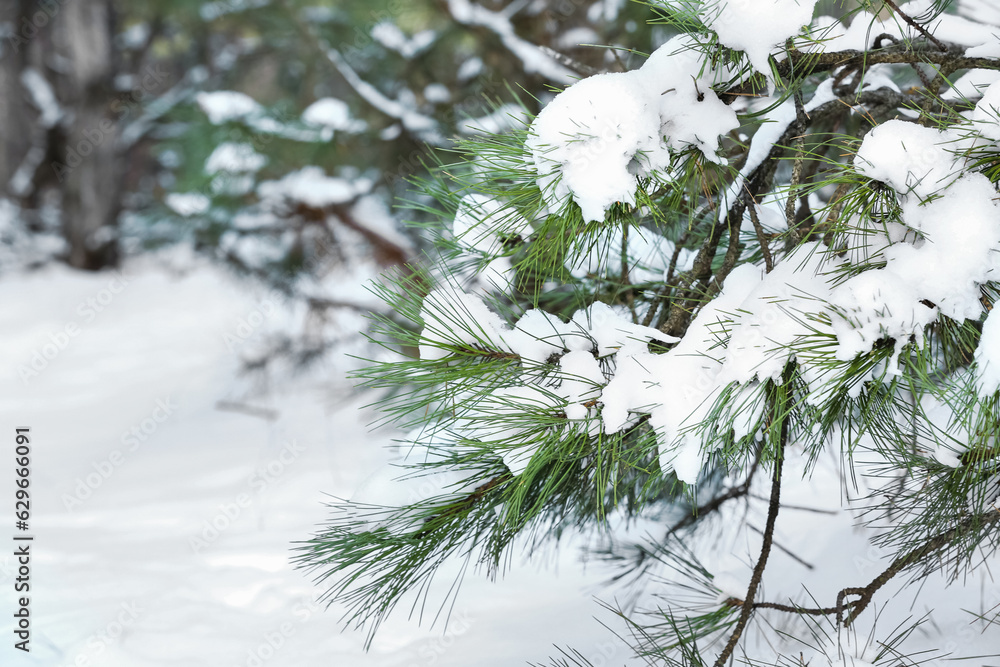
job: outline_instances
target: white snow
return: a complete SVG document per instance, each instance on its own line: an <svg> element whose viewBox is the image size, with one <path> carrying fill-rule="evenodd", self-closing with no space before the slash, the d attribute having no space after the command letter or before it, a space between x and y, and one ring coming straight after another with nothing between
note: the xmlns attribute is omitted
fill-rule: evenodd
<svg viewBox="0 0 1000 667"><path fill-rule="evenodd" d="M516 128L521 128L528 124L530 116L522 106L513 104L503 104L498 108L482 116L462 119L458 124L458 129L460 133L468 135L473 134L498 134Z"/></svg>
<svg viewBox="0 0 1000 667"><path fill-rule="evenodd" d="M660 47L637 71L594 75L571 86L552 99L532 123L526 143L538 173L538 184L550 209L559 210L571 199L580 206L585 221L603 221L607 209L617 201L634 206L639 177L662 177L671 165L672 153L694 145L711 161L717 162L718 137L739 126L735 112L721 101L711 88L712 72L701 73L701 63L691 50L687 37L680 36Z"/></svg>
<svg viewBox="0 0 1000 667"><path fill-rule="evenodd" d="M514 208L506 205L495 197L477 193L471 193L462 197L452 224L452 232L455 239L468 248L488 255L495 255L502 252L502 239L512 237L516 238L528 236L531 230L530 222Z"/></svg>
<svg viewBox="0 0 1000 667"><path fill-rule="evenodd" d="M983 324L981 337L975 353L975 358L980 395L986 397L1000 391L1000 318L992 310Z"/></svg>
<svg viewBox="0 0 1000 667"><path fill-rule="evenodd" d="M243 120L263 114L263 107L249 96L241 92L220 90L209 92L200 92L195 96L196 102L212 123L217 125L233 121Z"/></svg>
<svg viewBox="0 0 1000 667"><path fill-rule="evenodd" d="M877 35L886 34L897 40L909 40L926 39L917 31L891 12L882 19L866 13L859 13L847 28L837 21L824 36L823 51L851 50L866 50ZM941 14L926 26L937 39L973 48L996 43L998 27L945 12ZM900 9L911 17L929 15L932 10L932 0L919 0L899 5ZM829 25L825 20L816 24Z"/></svg>
<svg viewBox="0 0 1000 667"><path fill-rule="evenodd" d="M609 227L601 230L594 238L580 238L574 250L567 255L565 266L576 279L592 277L601 279L621 275L622 230ZM674 243L648 228L629 228L626 248L628 260L628 275L633 284L660 281L665 279L675 247ZM675 272L690 270L697 251L685 248L680 251Z"/></svg>
<svg viewBox="0 0 1000 667"><path fill-rule="evenodd" d="M397 52L408 60L417 56L427 49L435 40L437 34L432 30L424 30L412 36L407 35L394 23L388 20L383 20L374 25L371 30L372 37L382 45L387 48Z"/></svg>
<svg viewBox="0 0 1000 667"><path fill-rule="evenodd" d="M364 121L353 119L347 104L338 98L326 97L318 100L309 105L302 113L302 119L304 123L323 128L330 131L326 136L327 140L333 136L333 131L359 132L365 129L367 125Z"/></svg>
<svg viewBox="0 0 1000 667"><path fill-rule="evenodd" d="M465 60L460 64L456 73L456 78L460 81L467 81L480 75L483 71L485 67L483 61L477 57L473 57Z"/></svg>
<svg viewBox="0 0 1000 667"><path fill-rule="evenodd" d="M982 98L977 104L972 114L971 119L976 129L983 137L995 141L1000 141L1000 82L995 82L984 91Z"/></svg>
<svg viewBox="0 0 1000 667"><path fill-rule="evenodd" d="M368 190L363 182L337 177L327 176L322 168L317 166L308 166L287 174L278 180L261 182L256 189L261 199L275 202L292 201L301 202L313 208L323 208L328 206L350 202Z"/></svg>
<svg viewBox="0 0 1000 667"><path fill-rule="evenodd" d="M518 36L508 17L503 13L491 11L468 0L447 0L447 7L454 20L461 24L486 28L497 35L507 50L520 59L523 69L527 73L536 73L554 82L564 84L572 81L575 77L574 73L560 64L536 46Z"/></svg>
<svg viewBox="0 0 1000 667"><path fill-rule="evenodd" d="M431 83L424 87L423 93L425 100L431 103L438 104L443 104L451 101L451 92L448 87L440 83Z"/></svg>
<svg viewBox="0 0 1000 667"><path fill-rule="evenodd" d="M187 217L204 213L210 208L211 201L206 195L196 192L187 192L183 193L170 193L165 196L164 201L166 205L180 215Z"/></svg>
<svg viewBox="0 0 1000 667"><path fill-rule="evenodd" d="M21 82L30 94L32 102L41 114L38 121L44 128L52 128L62 119L64 114L59 104L54 91L49 83L39 71L32 67L26 67L21 74Z"/></svg>
<svg viewBox="0 0 1000 667"><path fill-rule="evenodd" d="M731 49L744 51L753 67L760 72L769 74L768 57L776 51L783 50L786 40L799 34L803 27L811 23L816 0L719 0L717 6L707 10L710 15L707 26L717 34L720 42Z"/></svg>
<svg viewBox="0 0 1000 667"><path fill-rule="evenodd" d="M409 131L422 140L432 144L440 144L444 142L435 119L421 113L411 105L404 104L403 101L390 99L373 85L362 78L348 63L339 51L331 47L324 39L319 39L319 43L323 46L325 55L356 93L375 109L389 117L397 120Z"/></svg>
<svg viewBox="0 0 1000 667"><path fill-rule="evenodd" d="M872 129L866 136L854 160L855 167L859 173L889 185L901 193L913 193L922 200L946 186L955 175L957 169L956 160L948 150L948 142L953 139L949 133L902 120L891 120Z"/></svg>
<svg viewBox="0 0 1000 667"><path fill-rule="evenodd" d="M233 173L233 174L255 172L263 168L267 163L267 157L257 152L250 144L230 142L225 142L218 145L206 160L204 170L206 174Z"/></svg>
<svg viewBox="0 0 1000 667"><path fill-rule="evenodd" d="M371 396L353 396L341 379L338 357L265 395L251 394L239 374L239 348L231 352L223 337L247 335L244 346L274 331L296 329L300 322L280 297L258 292L199 260L183 260L179 271L145 260L128 264L120 279L111 273L84 274L57 266L0 279L0 329L6 361L0 381L0 418L5 432L30 425L34 442L32 469L32 651L28 654L12 649L13 582L18 564L8 549L0 557L0 607L5 610L0 662L12 666L200 667L274 665L380 667L419 665L505 667L551 656L553 643L574 646L594 659L613 654L616 663L633 665L628 648L593 619L599 608L587 602L593 577L582 569L575 546L569 545L546 568L514 558L501 583L469 573L450 619L420 624L406 618L407 600L365 652L365 632L342 632L342 605L326 609L315 601L322 590L288 563L292 542L307 538L328 516L329 495L351 497L371 472L401 461L389 448L397 433L369 433ZM273 410L273 421L215 407L224 400ZM55 354L46 348L72 322L80 328ZM25 383L16 368L31 365L37 350L45 366ZM444 589L462 570L458 562L440 573ZM12 457L1 458L0 477L13 480ZM440 478L411 490L418 494L436 492ZM12 503L4 511L5 526L13 526ZM400 450L410 460L418 460L423 452Z"/></svg>

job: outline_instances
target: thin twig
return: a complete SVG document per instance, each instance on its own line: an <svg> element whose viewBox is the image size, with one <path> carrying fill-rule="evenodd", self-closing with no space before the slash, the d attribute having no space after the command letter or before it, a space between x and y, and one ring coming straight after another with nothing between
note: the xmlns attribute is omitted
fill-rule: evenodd
<svg viewBox="0 0 1000 667"><path fill-rule="evenodd" d="M764 531L761 552L751 577L750 583L735 627L724 649L714 664L714 667L723 667L733 653L753 611L755 595L762 579L772 544L776 520L780 507L780 492L785 443L788 435L788 419L783 413L785 407L775 400L773 408L777 418L782 419L774 468L768 514Z"/></svg>
<svg viewBox="0 0 1000 667"><path fill-rule="evenodd" d="M773 259L768 244L768 240L759 219L756 209L756 202L752 202L748 207L751 220L755 230L765 263L766 272L769 273L773 270Z"/></svg>
<svg viewBox="0 0 1000 667"><path fill-rule="evenodd" d="M915 21L898 7L893 0L884 0L885 4L891 8L909 25L914 28L937 46L943 51L947 51L948 47Z"/></svg>

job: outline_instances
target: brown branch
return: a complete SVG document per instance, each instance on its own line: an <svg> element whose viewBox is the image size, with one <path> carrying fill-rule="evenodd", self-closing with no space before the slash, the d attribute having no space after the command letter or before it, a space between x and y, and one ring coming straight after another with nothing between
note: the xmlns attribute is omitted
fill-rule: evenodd
<svg viewBox="0 0 1000 667"><path fill-rule="evenodd" d="M496 477L477 487L470 493L464 497L446 506L437 514L426 518L423 523L423 528L412 536L417 539L422 538L437 528L431 525L437 521L450 519L469 511L482 501L485 496L499 486L514 479L514 475L508 471Z"/></svg>
<svg viewBox="0 0 1000 667"><path fill-rule="evenodd" d="M781 419L780 432L774 467L768 512L760 555L751 577L750 583L742 605L740 615L735 627L726 645L716 661L713 667L723 667L733 653L754 609L754 599L764 573L772 544L776 520L780 507L780 491L785 445L788 435L788 418L782 414L784 407L776 398L772 407L775 417ZM790 374L786 369L786 377Z"/></svg>
<svg viewBox="0 0 1000 667"><path fill-rule="evenodd" d="M843 622L844 626L849 626L871 602L876 592L898 574L910 567L918 564L926 558L951 545L956 538L978 523L989 524L1000 522L1000 511L991 511L984 513L970 516L951 529L932 538L919 547L895 559L890 566L864 587L846 587L837 594L837 605L833 607L809 608L770 602L752 603L753 608L775 609L786 612L813 615L825 615L836 614L838 626L845 609L850 612ZM845 600L846 596L860 596L855 600ZM733 606L730 598L724 602Z"/></svg>
<svg viewBox="0 0 1000 667"><path fill-rule="evenodd" d="M809 64L809 73L814 73L844 67L850 68L867 67L877 64L900 64L923 63L950 67L954 71L960 69L983 69L996 70L1000 69L1000 59L980 57L965 57L965 47L958 45L950 45L947 51L932 49L927 44L913 43L907 44L899 43L874 51L847 50L817 54L794 50L789 53L787 58L776 65L777 73L783 77L788 77L803 63Z"/></svg>
<svg viewBox="0 0 1000 667"><path fill-rule="evenodd" d="M769 273L773 270L773 259L768 244L768 240L759 219L756 209L756 202L752 202L748 207L749 212L762 253L765 263L766 272Z"/></svg>
<svg viewBox="0 0 1000 667"><path fill-rule="evenodd" d="M860 599L854 602L852 610L844 622L844 626L849 626L853 621L870 603L875 593L890 580L905 569L920 562L929 556L946 547L950 546L954 540L980 521L985 524L994 523L1000 520L1000 511L992 511L987 513L970 516L951 529L932 538L924 544L904 555L897 557L889 567L863 588L847 588L841 591L840 598L846 595L859 595Z"/></svg>
<svg viewBox="0 0 1000 667"><path fill-rule="evenodd" d="M940 48L943 52L948 50L948 46L936 38L922 26L917 23L908 15L900 9L893 0L884 0L884 3L894 10L906 23L915 29Z"/></svg>

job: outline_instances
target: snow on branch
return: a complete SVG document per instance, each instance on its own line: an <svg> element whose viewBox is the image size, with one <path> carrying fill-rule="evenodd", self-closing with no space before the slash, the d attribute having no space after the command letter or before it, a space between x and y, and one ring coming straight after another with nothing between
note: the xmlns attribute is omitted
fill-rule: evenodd
<svg viewBox="0 0 1000 667"><path fill-rule="evenodd" d="M508 15L490 11L468 0L448 0L448 8L455 21L466 26L486 28L498 36L506 48L521 60L526 72L539 74L556 83L567 84L575 81L578 77L574 72L562 65L537 46L523 39L517 35Z"/></svg>

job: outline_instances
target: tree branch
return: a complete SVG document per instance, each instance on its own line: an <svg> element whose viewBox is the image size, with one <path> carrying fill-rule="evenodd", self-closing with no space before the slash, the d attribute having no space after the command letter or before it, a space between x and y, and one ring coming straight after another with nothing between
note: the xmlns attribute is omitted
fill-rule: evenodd
<svg viewBox="0 0 1000 667"><path fill-rule="evenodd" d="M922 26L913 20L909 15L902 11L896 3L892 0L884 0L884 3L897 13L905 22L923 35L943 51L947 51L948 47L942 42L935 37Z"/></svg>
<svg viewBox="0 0 1000 667"><path fill-rule="evenodd" d="M754 609L754 599L765 569L773 541L776 520L780 507L780 492L785 444L788 436L788 419L784 412L784 404L776 398L772 407L774 417L781 420L779 439L772 478L772 483L768 514L764 531L761 552L753 572L737 623L726 645L713 666L722 667L731 656ZM789 370L784 373L789 376Z"/></svg>

